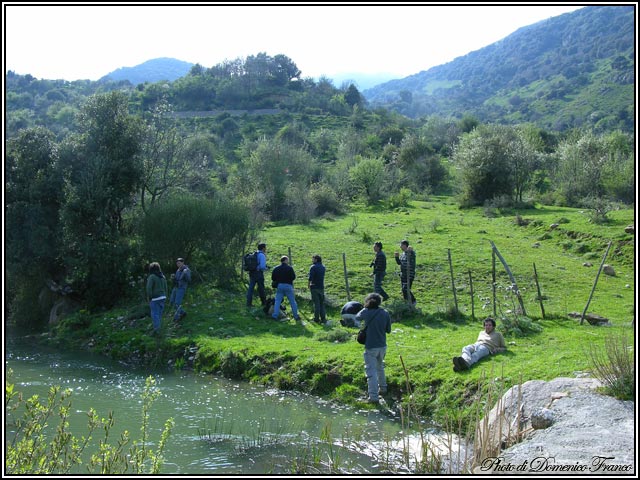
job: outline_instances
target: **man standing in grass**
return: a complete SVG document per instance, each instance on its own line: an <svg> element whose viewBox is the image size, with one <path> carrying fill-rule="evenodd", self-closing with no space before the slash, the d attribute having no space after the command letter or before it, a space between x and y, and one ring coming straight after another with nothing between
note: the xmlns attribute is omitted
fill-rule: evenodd
<svg viewBox="0 0 640 480"><path fill-rule="evenodd" d="M409 244L408 240L401 240L400 247L403 253L395 252L395 260L398 265L400 265L400 273L402 293L405 300L415 306L416 300L411 289L415 277L416 267L416 254L412 247Z"/></svg>
<svg viewBox="0 0 640 480"><path fill-rule="evenodd" d="M389 296L382 287L383 280L386 274L386 256L383 250L382 242L379 241L374 243L373 248L376 256L370 265L373 269L372 275L374 278L374 292L380 294L383 300L386 301L389 297Z"/></svg>
<svg viewBox="0 0 640 480"><path fill-rule="evenodd" d="M158 262L152 262L149 266L149 274L146 285L146 293L150 306L150 312L152 320L154 336L160 333L161 321L165 303L167 291L167 282Z"/></svg>
<svg viewBox="0 0 640 480"><path fill-rule="evenodd" d="M277 289L276 293L274 309L272 316L275 320L278 320L279 316L281 302L285 296L287 297L291 306L294 318L296 321L300 320L297 304L295 298L293 285L296 275L293 268L288 264L289 260L287 256L281 256L281 264L273 269L272 274L272 285Z"/></svg>
<svg viewBox="0 0 640 480"><path fill-rule="evenodd" d="M484 330L479 333L476 343L465 346L462 350L461 356L453 357L454 371L457 372L468 369L482 358L494 354L505 351L506 345L503 336L500 332L495 331L496 321L491 317L487 317L484 321Z"/></svg>
<svg viewBox="0 0 640 480"><path fill-rule="evenodd" d="M314 305L314 321L317 323L326 323L326 319L324 287L325 267L322 263L321 255L313 255L312 260L312 265L308 273L309 287L311 293L311 297Z"/></svg>
<svg viewBox="0 0 640 480"><path fill-rule="evenodd" d="M256 253L257 257L257 265L255 270L249 271L249 285L246 298L246 306L251 308L252 304L253 294L256 284L258 288L258 292L263 308L267 300L266 298L264 280L264 272L268 270L266 257L267 245L264 243L259 243L257 247L258 249Z"/></svg>
<svg viewBox="0 0 640 480"><path fill-rule="evenodd" d="M376 293L370 293L365 297L364 304L364 308L356 315L360 323L364 323L364 328L366 328L366 337L364 354L365 372L367 380L368 396L367 401L370 403L379 403L380 395L387 393L387 383L386 381L384 360L387 348L386 335L391 332L391 319L389 313L384 309L380 307L382 300L381 294Z"/></svg>
<svg viewBox="0 0 640 480"><path fill-rule="evenodd" d="M185 263L184 258L178 258L176 262L177 270L173 277L174 287L171 293L170 304L175 306L176 310L174 316L174 321L178 321L185 317L187 314L182 307L182 305L188 284L191 282L191 272L189 268Z"/></svg>

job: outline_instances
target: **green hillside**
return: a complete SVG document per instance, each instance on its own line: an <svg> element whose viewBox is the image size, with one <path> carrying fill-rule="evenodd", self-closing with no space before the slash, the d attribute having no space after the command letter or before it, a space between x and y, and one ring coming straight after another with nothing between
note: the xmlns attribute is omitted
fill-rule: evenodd
<svg viewBox="0 0 640 480"><path fill-rule="evenodd" d="M373 107L383 106L415 118L426 115L453 116L459 118L466 112L484 121L511 123L532 122L543 128L558 130L581 126L591 126L604 130L617 127L630 132L633 128L634 108L630 101L635 81L635 22L633 6L590 6L522 28L500 41L441 65L405 78L388 82L364 91L364 95Z"/></svg>

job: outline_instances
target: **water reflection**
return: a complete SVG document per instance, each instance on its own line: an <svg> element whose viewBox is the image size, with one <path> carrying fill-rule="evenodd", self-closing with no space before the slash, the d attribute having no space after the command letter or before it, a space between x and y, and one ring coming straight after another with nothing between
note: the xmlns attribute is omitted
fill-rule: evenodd
<svg viewBox="0 0 640 480"><path fill-rule="evenodd" d="M385 466L370 456L382 457L380 451L399 441L401 425L377 411L362 411L297 392L283 392L271 388L186 372L152 371L125 367L97 355L53 351L18 342L6 344L5 367L14 371L12 382L27 397L37 393L46 398L48 387L56 385L72 390L72 407L76 414L71 420L71 431L78 436L87 434L85 412L92 406L103 418L112 410L117 424L112 429L112 439L127 429L133 439L138 439L142 415L141 394L144 390L146 376L153 375L162 394L153 404L150 425L152 442L157 442L167 418L174 417L175 425L165 451L166 462L162 474L228 474L315 473L308 470L315 456L321 456L352 472L381 472Z"/></svg>

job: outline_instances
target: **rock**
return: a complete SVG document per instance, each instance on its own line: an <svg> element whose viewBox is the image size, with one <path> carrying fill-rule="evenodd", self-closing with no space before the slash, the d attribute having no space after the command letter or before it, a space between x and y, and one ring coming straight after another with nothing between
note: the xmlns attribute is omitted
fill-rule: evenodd
<svg viewBox="0 0 640 480"><path fill-rule="evenodd" d="M63 296L56 301L52 307L49 314L49 325L56 325L60 319L80 309L80 304L76 301L67 296Z"/></svg>
<svg viewBox="0 0 640 480"><path fill-rule="evenodd" d="M631 234L635 234L635 229L634 225L629 225L624 229L625 233Z"/></svg>
<svg viewBox="0 0 640 480"><path fill-rule="evenodd" d="M583 266L587 267L591 267L592 265L593 264L589 262L585 262L584 261Z"/></svg>
<svg viewBox="0 0 640 480"><path fill-rule="evenodd" d="M536 243L532 244L532 248L538 248L540 247L540 243L538 242L534 242Z"/></svg>
<svg viewBox="0 0 640 480"><path fill-rule="evenodd" d="M569 474L604 474L613 472L626 475L635 474L635 405L633 401L622 401L595 392L602 383L592 378L571 378L559 377L548 382L536 380L515 386L505 393L487 417L481 421L475 448L477 474L522 474L529 475L539 473L550 475ZM547 428L533 429L533 417L546 418L545 409L552 413L553 421ZM494 442L483 447L477 445L480 438ZM506 449L500 450L500 444L505 444ZM512 465L514 469L503 469L508 465Z"/></svg>
<svg viewBox="0 0 640 480"><path fill-rule="evenodd" d="M537 410L532 414L531 419L531 424L532 428L537 430L544 429L550 427L554 423L554 419L553 412L546 408L542 408Z"/></svg>
<svg viewBox="0 0 640 480"><path fill-rule="evenodd" d="M552 224L548 227L552 230L556 229L559 225L558 223L554 223Z"/></svg>
<svg viewBox="0 0 640 480"><path fill-rule="evenodd" d="M604 325L609 324L609 320L606 318L596 314L591 313L587 313L584 318L588 321L589 324L594 325ZM578 312L570 312L567 316L574 318L582 318L582 314Z"/></svg>
<svg viewBox="0 0 640 480"><path fill-rule="evenodd" d="M616 276L615 270L614 269L611 265L605 264L602 270L604 274L611 276Z"/></svg>

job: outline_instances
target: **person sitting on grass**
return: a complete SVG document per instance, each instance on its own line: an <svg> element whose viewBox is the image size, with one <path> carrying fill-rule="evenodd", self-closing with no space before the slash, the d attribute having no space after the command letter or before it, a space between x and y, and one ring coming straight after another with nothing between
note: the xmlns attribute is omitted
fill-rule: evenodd
<svg viewBox="0 0 640 480"><path fill-rule="evenodd" d="M506 351L506 345L503 336L500 332L495 331L496 321L491 317L487 317L484 321L484 329L479 334L475 343L463 347L461 355L453 357L453 370L456 372L467 370L474 364L484 357L501 352Z"/></svg>

